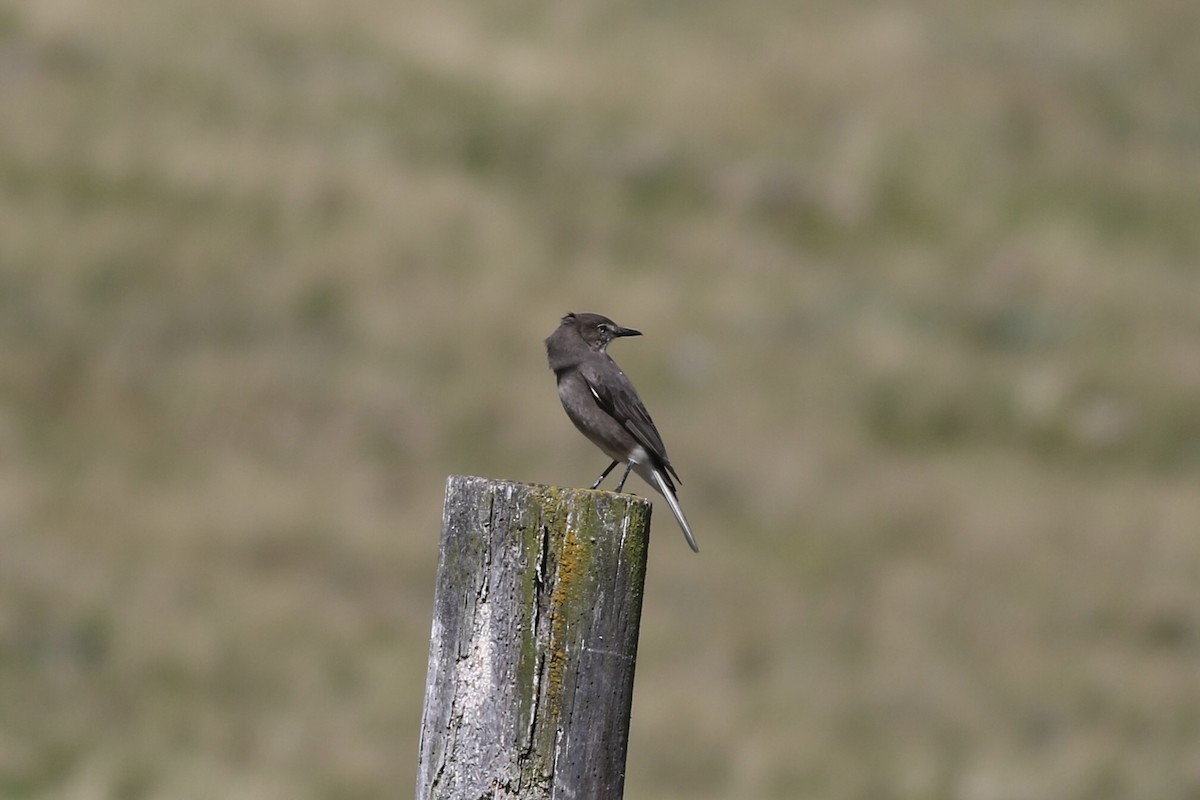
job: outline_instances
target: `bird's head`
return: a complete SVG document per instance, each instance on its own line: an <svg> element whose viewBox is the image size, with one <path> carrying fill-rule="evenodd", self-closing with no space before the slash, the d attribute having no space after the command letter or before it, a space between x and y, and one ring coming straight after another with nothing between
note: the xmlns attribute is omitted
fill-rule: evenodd
<svg viewBox="0 0 1200 800"><path fill-rule="evenodd" d="M569 313L562 318L560 327L564 326L573 328L590 348L599 352L604 352L609 343L614 339L620 337L642 335L640 331L620 326L605 316L592 313Z"/></svg>

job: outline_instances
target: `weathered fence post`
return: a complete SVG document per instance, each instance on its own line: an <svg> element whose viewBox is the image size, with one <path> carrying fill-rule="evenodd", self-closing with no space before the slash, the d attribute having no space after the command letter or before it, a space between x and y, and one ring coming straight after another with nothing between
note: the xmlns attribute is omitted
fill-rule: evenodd
<svg viewBox="0 0 1200 800"><path fill-rule="evenodd" d="M547 799L558 798L620 800L622 793L635 660L645 572L651 505L642 498L599 491L565 489L452 475L447 484L418 767L417 800Z"/></svg>

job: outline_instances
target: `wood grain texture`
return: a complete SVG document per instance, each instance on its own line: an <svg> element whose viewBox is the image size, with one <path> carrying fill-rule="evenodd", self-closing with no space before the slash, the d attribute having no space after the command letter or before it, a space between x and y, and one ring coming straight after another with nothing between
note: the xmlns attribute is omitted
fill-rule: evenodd
<svg viewBox="0 0 1200 800"><path fill-rule="evenodd" d="M447 484L421 738L417 788L418 800L494 798L621 798L624 769L647 552L651 506L645 499L601 491L564 489L452 475Z"/></svg>

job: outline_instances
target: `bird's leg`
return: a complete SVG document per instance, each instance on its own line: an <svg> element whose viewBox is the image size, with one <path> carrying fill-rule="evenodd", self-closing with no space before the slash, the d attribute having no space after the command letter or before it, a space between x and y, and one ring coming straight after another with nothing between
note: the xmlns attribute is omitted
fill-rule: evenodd
<svg viewBox="0 0 1200 800"><path fill-rule="evenodd" d="M601 474L599 477L591 487L592 490L597 489L603 481L619 463L618 461L614 460Z"/></svg>
<svg viewBox="0 0 1200 800"><path fill-rule="evenodd" d="M632 468L632 462L628 462L624 473L616 489L616 493L621 493L624 486L627 478Z"/></svg>

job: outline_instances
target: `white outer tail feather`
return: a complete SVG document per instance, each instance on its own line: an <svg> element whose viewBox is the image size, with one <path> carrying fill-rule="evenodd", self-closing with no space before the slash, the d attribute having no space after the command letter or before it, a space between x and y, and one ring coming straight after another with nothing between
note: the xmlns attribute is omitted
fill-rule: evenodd
<svg viewBox="0 0 1200 800"><path fill-rule="evenodd" d="M654 487L666 500L672 512L680 526L687 541L692 551L698 553L699 549L679 503L660 470L651 468L650 473Z"/></svg>

